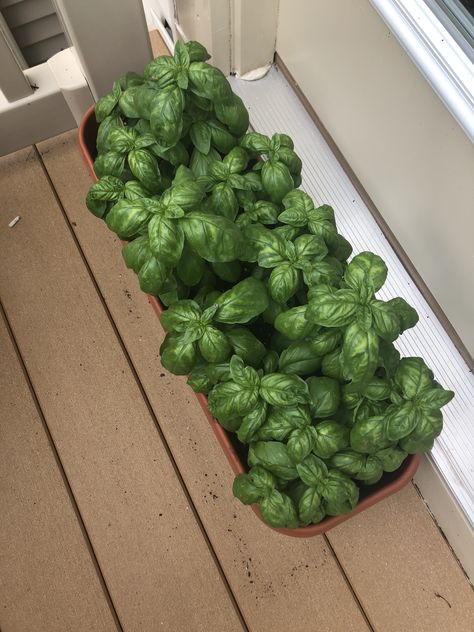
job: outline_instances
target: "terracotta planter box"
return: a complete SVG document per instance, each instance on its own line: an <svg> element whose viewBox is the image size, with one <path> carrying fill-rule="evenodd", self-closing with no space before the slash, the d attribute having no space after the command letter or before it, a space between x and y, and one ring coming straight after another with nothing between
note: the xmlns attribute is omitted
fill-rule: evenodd
<svg viewBox="0 0 474 632"><path fill-rule="evenodd" d="M318 524L294 529L273 529L280 533L294 537L310 537L322 534L385 498L395 493L409 483L417 469L421 459L421 454L408 456L400 468L392 473L385 473L382 478L377 484L364 488L360 487L360 499L353 511L348 514L326 518ZM230 466L235 474L245 473L248 469L245 463L245 447L237 439L235 435L224 430L211 414L207 406L207 399L205 395L196 393L197 398L217 439L225 454ZM86 112L79 129L79 145L81 154L93 180L97 180L93 167L93 162L96 155L96 138L98 126L95 119L93 106ZM164 311L164 307L156 297L148 295L148 300L158 316ZM255 504L252 509L260 517L258 508Z"/></svg>

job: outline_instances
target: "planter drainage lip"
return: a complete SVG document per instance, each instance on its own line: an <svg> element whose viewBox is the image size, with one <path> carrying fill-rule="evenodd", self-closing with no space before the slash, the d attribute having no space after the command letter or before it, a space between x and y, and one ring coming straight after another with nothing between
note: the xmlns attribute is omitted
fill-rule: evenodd
<svg viewBox="0 0 474 632"><path fill-rule="evenodd" d="M321 535L389 496L397 492L409 483L416 471L421 460L421 454L414 454L407 457L401 467L393 473L385 473L381 480L377 484L360 489L361 497L357 505L350 513L323 519L320 523L308 526L291 529L271 529L284 535L295 537L310 537ZM207 405L207 397L200 393L194 393L198 400L231 468L236 475L244 473L248 470L238 454L232 442L232 435L225 430L212 416ZM81 122L78 133L78 139L80 152L92 179L97 182L93 167L94 158L96 153L96 138L98 125L95 119L93 105L86 112ZM155 296L148 295L148 299L158 317L164 310L163 306ZM256 515L261 519L257 504L251 507Z"/></svg>

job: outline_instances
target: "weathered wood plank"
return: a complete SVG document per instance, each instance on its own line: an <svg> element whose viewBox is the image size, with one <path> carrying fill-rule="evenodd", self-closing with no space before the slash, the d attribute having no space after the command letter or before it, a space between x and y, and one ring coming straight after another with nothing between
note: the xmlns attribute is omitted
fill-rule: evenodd
<svg viewBox="0 0 474 632"><path fill-rule="evenodd" d="M241 632L242 627L231 599L160 437L145 401L58 206L34 150L30 148L1 160L0 189L2 199L1 224L5 227L12 216L21 215L21 221L13 228L0 231L1 272L0 293L34 387L88 531L120 621L126 632L163 629L171 632L225 630ZM75 180L74 165L65 165L70 181Z"/></svg>
<svg viewBox="0 0 474 632"><path fill-rule="evenodd" d="M329 549L322 538L303 540L284 537L260 523L252 512L233 499L231 489L233 475L192 392L183 379L168 375L159 364L158 349L162 336L161 328L144 295L140 293L136 279L125 267L121 259L118 241L101 222L89 214L83 201L91 181L81 163L74 134L67 134L39 145L44 161L129 353L175 458L241 609L251 629L260 632L290 629L298 632L316 628L329 632L352 631L367 631L367 625Z"/></svg>
<svg viewBox="0 0 474 632"><path fill-rule="evenodd" d="M28 630L39 632L117 632L116 624L54 455L2 316L0 312L0 347L1 353L0 394L0 627L6 632L22 632Z"/></svg>

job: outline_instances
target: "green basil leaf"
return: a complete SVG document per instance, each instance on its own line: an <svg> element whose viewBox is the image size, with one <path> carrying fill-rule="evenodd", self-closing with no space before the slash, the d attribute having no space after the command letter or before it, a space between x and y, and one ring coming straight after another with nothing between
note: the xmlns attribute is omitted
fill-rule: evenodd
<svg viewBox="0 0 474 632"><path fill-rule="evenodd" d="M226 125L232 134L238 137L242 136L247 130L249 126L249 117L248 112L240 97L232 93L227 99L214 103L215 114L218 120Z"/></svg>
<svg viewBox="0 0 474 632"><path fill-rule="evenodd" d="M401 325L399 316L388 303L374 299L370 304L370 308L372 313L375 331L380 337L389 342L393 342L398 337L401 332Z"/></svg>
<svg viewBox="0 0 474 632"><path fill-rule="evenodd" d="M160 315L160 321L163 328L168 332L177 332L184 333L189 326L200 322L202 312L197 303L193 300L188 299L184 299L175 303Z"/></svg>
<svg viewBox="0 0 474 632"><path fill-rule="evenodd" d="M415 453L428 451L432 448L434 439L441 433L443 425L443 419L441 411L424 412L419 420L415 429L408 436L403 438L400 442L400 448L411 454Z"/></svg>
<svg viewBox="0 0 474 632"><path fill-rule="evenodd" d="M391 441L397 441L409 435L415 428L420 418L420 413L416 406L413 402L407 401L399 406L393 405L387 410L386 425L386 429L385 430L387 438Z"/></svg>
<svg viewBox="0 0 474 632"><path fill-rule="evenodd" d="M246 365L257 367L260 365L266 353L266 349L265 347L252 332L244 327L234 327L226 331L226 335L234 350L234 353L240 357Z"/></svg>
<svg viewBox="0 0 474 632"><path fill-rule="evenodd" d="M238 439L243 443L249 443L255 439L259 429L266 420L268 405L260 400L252 411L243 417L242 423L239 428L237 435Z"/></svg>
<svg viewBox="0 0 474 632"><path fill-rule="evenodd" d="M277 203L281 202L285 195L294 188L294 183L287 166L280 162L276 162L266 161L263 165L261 172L261 178L263 187L271 202Z"/></svg>
<svg viewBox="0 0 474 632"><path fill-rule="evenodd" d="M299 272L289 262L276 267L273 269L268 282L268 289L271 297L278 303L285 303L295 294L298 289L300 278Z"/></svg>
<svg viewBox="0 0 474 632"><path fill-rule="evenodd" d="M276 373L262 377L260 385L260 396L268 403L273 406L291 406L300 403L306 403L309 398L308 388L306 383L299 377L295 375L288 375Z"/></svg>
<svg viewBox="0 0 474 632"><path fill-rule="evenodd" d="M316 487L328 476L328 470L326 464L319 458L312 454L310 454L305 458L303 462L297 464L296 467L298 474L302 481L307 485L311 487Z"/></svg>
<svg viewBox="0 0 474 632"><path fill-rule="evenodd" d="M339 408L341 397L339 382L328 377L317 377L313 376L305 380L308 386L310 397L310 408L314 417L321 418L325 418L334 415Z"/></svg>
<svg viewBox="0 0 474 632"><path fill-rule="evenodd" d="M233 222L237 215L239 207L237 198L232 188L226 183L222 182L214 186L211 196L211 208L216 215L220 215L228 219Z"/></svg>
<svg viewBox="0 0 474 632"><path fill-rule="evenodd" d="M313 353L318 356L324 356L334 351L341 341L341 332L335 329L326 329L318 331L315 333L308 332L307 344Z"/></svg>
<svg viewBox="0 0 474 632"><path fill-rule="evenodd" d="M349 429L336 421L326 420L314 426L315 436L313 451L317 456L323 459L328 459L341 450L349 447Z"/></svg>
<svg viewBox="0 0 474 632"><path fill-rule="evenodd" d="M310 524L315 524L321 521L325 515L325 511L321 504L321 498L317 490L313 487L307 487L299 499L298 508L298 514L301 522L307 525Z"/></svg>
<svg viewBox="0 0 474 632"><path fill-rule="evenodd" d="M384 284L388 273L387 266L381 258L373 253L369 252L363 252L353 258L348 267L344 276L346 282L351 288L359 291L362 288L369 288L372 294L378 291Z"/></svg>
<svg viewBox="0 0 474 632"><path fill-rule="evenodd" d="M204 260L187 245L185 245L176 271L178 276L184 284L190 287L197 285L202 278L206 267Z"/></svg>
<svg viewBox="0 0 474 632"><path fill-rule="evenodd" d="M238 253L240 244L241 236L240 230L229 219L219 216L215 216L200 212L192 212L182 219L182 223L185 233L186 238L194 250L204 259L211 262L223 262L238 260Z"/></svg>
<svg viewBox="0 0 474 632"><path fill-rule="evenodd" d="M100 124L97 133L96 145L98 154L102 154L107 152L111 150L110 143L110 133L113 128L118 127L123 127L123 123L119 115L115 114L106 117Z"/></svg>
<svg viewBox="0 0 474 632"><path fill-rule="evenodd" d="M256 405L258 398L258 389L255 387L245 387L235 382L224 382L216 385L210 392L208 399L209 410L219 421L243 416L249 413Z"/></svg>
<svg viewBox="0 0 474 632"><path fill-rule="evenodd" d="M97 177L101 178L107 175L114 176L118 178L122 175L125 165L125 156L121 154L111 151L106 152L106 153L98 155L94 162L94 171Z"/></svg>
<svg viewBox="0 0 474 632"><path fill-rule="evenodd" d="M100 123L108 116L112 113L120 98L121 94L121 89L119 81L115 81L113 87L113 91L98 100L95 106L95 114L97 122Z"/></svg>
<svg viewBox="0 0 474 632"><path fill-rule="evenodd" d="M290 459L296 464L301 463L311 452L313 448L315 440L315 434L313 426L309 426L304 428L293 430L287 443L287 449Z"/></svg>
<svg viewBox="0 0 474 632"><path fill-rule="evenodd" d="M187 344L183 343L182 334L167 334L160 348L161 364L172 373L178 375L184 375L189 373L192 369L196 361L196 352L194 344L190 343Z"/></svg>
<svg viewBox="0 0 474 632"><path fill-rule="evenodd" d="M192 62L189 68L189 79L191 84L191 88L200 96L204 97L216 103L224 101L230 97L232 93L230 85L223 73L218 69L204 62Z"/></svg>
<svg viewBox="0 0 474 632"><path fill-rule="evenodd" d="M223 293L216 302L219 307L215 317L216 322L232 324L246 323L263 312L268 307L268 298L264 284L253 277L248 277L229 290Z"/></svg>
<svg viewBox="0 0 474 632"><path fill-rule="evenodd" d="M344 474L337 470L330 470L325 480L320 484L319 489L324 501L325 508L328 515L339 515L349 513L357 504L359 497L359 491L355 483Z"/></svg>
<svg viewBox="0 0 474 632"><path fill-rule="evenodd" d="M161 261L152 256L151 256L145 261L138 274L139 284L142 291L148 294L156 296L162 289L169 275L169 268Z"/></svg>
<svg viewBox="0 0 474 632"><path fill-rule="evenodd" d="M122 250L122 254L127 268L132 269L137 275L145 262L151 256L147 235L143 235L131 241L124 246Z"/></svg>
<svg viewBox="0 0 474 632"><path fill-rule="evenodd" d="M135 200L121 200L114 205L107 215L106 219L107 227L118 235L123 238L129 238L135 236L141 228L145 226L149 220L151 216L149 209L148 201L144 198L140 198Z"/></svg>
<svg viewBox="0 0 474 632"><path fill-rule="evenodd" d="M391 472L395 471L400 467L407 456L407 452L396 447L389 447L376 452L375 457L380 461L385 472Z"/></svg>
<svg viewBox="0 0 474 632"><path fill-rule="evenodd" d="M203 121L198 121L193 123L190 130L190 137L193 144L200 152L204 154L208 154L211 144L211 130L207 123Z"/></svg>
<svg viewBox="0 0 474 632"><path fill-rule="evenodd" d="M259 386L260 380L258 373L251 367L246 367L242 359L238 355L233 355L230 361L230 374L232 379L238 384L245 387L252 388Z"/></svg>
<svg viewBox="0 0 474 632"><path fill-rule="evenodd" d="M345 450L342 450L334 454L330 459L330 465L351 477L356 477L363 466L366 457L362 454L349 449Z"/></svg>
<svg viewBox="0 0 474 632"><path fill-rule="evenodd" d="M209 326L206 327L204 332L198 343L201 354L206 362L217 363L221 363L228 359L232 353L232 349L228 340L225 334L214 327Z"/></svg>
<svg viewBox="0 0 474 632"><path fill-rule="evenodd" d="M416 325L419 319L418 314L415 309L408 304L404 299L398 297L387 301L387 304L391 309L398 316L401 328L401 332L413 327Z"/></svg>
<svg viewBox="0 0 474 632"><path fill-rule="evenodd" d="M150 191L155 192L160 190L161 184L160 172L156 158L151 153L145 149L134 149L128 155L128 161L130 170L137 179L142 182L145 187Z"/></svg>
<svg viewBox="0 0 474 632"><path fill-rule="evenodd" d="M144 69L144 78L147 80L156 82L159 87L163 89L174 84L178 70L176 62L174 58L167 55L163 55L158 57L147 64Z"/></svg>
<svg viewBox="0 0 474 632"><path fill-rule="evenodd" d="M183 127L183 116L184 100L182 92L180 88L176 86L171 86L160 91L154 100L150 116L150 121L151 129L159 144L169 147L175 144L179 141Z"/></svg>
<svg viewBox="0 0 474 632"><path fill-rule="evenodd" d="M290 498L285 494L274 489L270 494L261 500L259 504L260 513L265 523L275 528L286 528L290 529L298 527L298 519L296 510Z"/></svg>
<svg viewBox="0 0 474 632"><path fill-rule="evenodd" d="M361 467L355 479L363 481L366 483L371 485L379 481L383 474L383 469L382 464L378 458L374 455L365 456Z"/></svg>
<svg viewBox="0 0 474 632"><path fill-rule="evenodd" d="M298 478L298 473L291 460L288 454L286 445L282 443L274 441L258 441L250 444L248 458L248 462L250 466L261 466L279 478L286 481Z"/></svg>
<svg viewBox="0 0 474 632"><path fill-rule="evenodd" d="M251 505L257 503L263 496L262 491L254 485L249 477L249 474L245 473L246 474L241 474L235 477L232 489L234 497L240 500L244 505Z"/></svg>
<svg viewBox="0 0 474 632"><path fill-rule="evenodd" d="M122 112L126 117L131 118L141 118L141 114L137 109L135 103L135 96L142 86L133 86L126 89L122 94L119 100L119 107Z"/></svg>
<svg viewBox="0 0 474 632"><path fill-rule="evenodd" d="M431 372L421 358L413 357L408 358L403 358L400 362L394 378L395 383L401 390L406 399L413 399L424 390L431 387L433 379Z"/></svg>
<svg viewBox="0 0 474 632"><path fill-rule="evenodd" d="M279 369L281 373L294 374L301 376L306 376L314 373L319 370L321 363L321 357L316 356L309 347L307 343L303 341L294 343L281 352L279 363Z"/></svg>
<svg viewBox="0 0 474 632"><path fill-rule="evenodd" d="M387 436L385 430L385 420L383 416L377 416L360 420L355 423L350 432L350 444L353 450L362 453L372 454L390 445L391 441Z"/></svg>
<svg viewBox="0 0 474 632"><path fill-rule="evenodd" d="M196 41L189 41L185 43L188 54L190 62L199 61L204 61L209 60L210 56L206 49L203 45Z"/></svg>
<svg viewBox="0 0 474 632"><path fill-rule="evenodd" d="M348 326L345 332L342 351L342 358L344 377L358 384L365 384L373 377L378 361L379 344L377 335L371 330L365 331L357 322Z"/></svg>
<svg viewBox="0 0 474 632"><path fill-rule="evenodd" d="M343 374L342 355L342 349L338 347L335 350L323 357L321 367L321 371L324 376L333 378L340 381L344 380Z"/></svg>
<svg viewBox="0 0 474 632"><path fill-rule="evenodd" d="M316 328L305 317L307 305L303 305L292 308L277 315L274 322L275 329L291 340L302 340Z"/></svg>
<svg viewBox="0 0 474 632"><path fill-rule="evenodd" d="M154 215L148 225L148 229L150 248L154 255L170 266L176 265L180 259L183 250L184 242L184 234L180 225L176 220L168 219L162 215Z"/></svg>
<svg viewBox="0 0 474 632"><path fill-rule="evenodd" d="M353 290L347 289L341 289L337 290L329 286L322 286L312 288L306 315L309 322L326 327L343 327L349 325L353 320L355 315L359 308L359 300L357 294Z"/></svg>
<svg viewBox="0 0 474 632"><path fill-rule="evenodd" d="M434 388L429 388L423 391L417 398L418 403L426 410L439 409L451 401L454 396L454 392L450 390L446 390L441 387L436 387Z"/></svg>
<svg viewBox="0 0 474 632"><path fill-rule="evenodd" d="M236 138L232 135L224 125L218 121L209 118L208 124L211 134L211 141L213 146L222 154L227 154L234 148L237 142Z"/></svg>

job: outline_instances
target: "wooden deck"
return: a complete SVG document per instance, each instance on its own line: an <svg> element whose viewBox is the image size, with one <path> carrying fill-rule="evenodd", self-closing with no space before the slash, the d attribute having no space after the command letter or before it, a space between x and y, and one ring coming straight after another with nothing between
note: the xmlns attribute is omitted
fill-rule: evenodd
<svg viewBox="0 0 474 632"><path fill-rule="evenodd" d="M326 538L292 539L273 532L231 496L232 473L193 394L183 379L169 375L160 365L158 349L164 333L131 272L123 265L118 240L85 208L84 197L91 182L79 156L75 130L0 159L0 295L1 299L0 340L2 367L0 374L0 628L2 632L154 632L162 629L168 632L310 632L473 632L474 602L470 585L413 486L329 532ZM22 218L12 229L7 225L17 214Z"/></svg>

